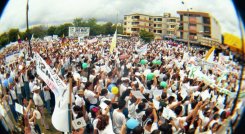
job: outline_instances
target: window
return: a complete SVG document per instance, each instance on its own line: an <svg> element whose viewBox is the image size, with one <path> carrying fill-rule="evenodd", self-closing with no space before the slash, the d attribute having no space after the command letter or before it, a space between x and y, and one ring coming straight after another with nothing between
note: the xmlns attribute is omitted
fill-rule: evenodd
<svg viewBox="0 0 245 134"><path fill-rule="evenodd" d="M206 33L210 33L210 27L206 26L204 26L204 32Z"/></svg>
<svg viewBox="0 0 245 134"><path fill-rule="evenodd" d="M153 18L149 18L150 22L152 19Z"/></svg>
<svg viewBox="0 0 245 134"><path fill-rule="evenodd" d="M157 30L157 33L162 33L162 30Z"/></svg>
<svg viewBox="0 0 245 134"><path fill-rule="evenodd" d="M208 17L203 17L203 23L206 24L210 24L210 18Z"/></svg>
<svg viewBox="0 0 245 134"><path fill-rule="evenodd" d="M175 25L170 25L170 28L175 28Z"/></svg>
<svg viewBox="0 0 245 134"><path fill-rule="evenodd" d="M156 18L154 18L154 21L156 21Z"/></svg>
<svg viewBox="0 0 245 134"><path fill-rule="evenodd" d="M157 21L162 21L162 18L158 18Z"/></svg>
<svg viewBox="0 0 245 134"><path fill-rule="evenodd" d="M126 20L127 18L125 15L124 19Z"/></svg>
<svg viewBox="0 0 245 134"><path fill-rule="evenodd" d="M126 28L124 28L124 31L126 31Z"/></svg>
<svg viewBox="0 0 245 134"><path fill-rule="evenodd" d="M209 35L204 35L204 37L211 38L211 36Z"/></svg>
<svg viewBox="0 0 245 134"><path fill-rule="evenodd" d="M154 27L156 27L156 24L154 24Z"/></svg>
<svg viewBox="0 0 245 134"><path fill-rule="evenodd" d="M167 22L176 22L176 19L167 19Z"/></svg>
<svg viewBox="0 0 245 134"><path fill-rule="evenodd" d="M132 19L139 19L141 17L139 16L132 16Z"/></svg>
<svg viewBox="0 0 245 134"><path fill-rule="evenodd" d="M139 22L132 22L132 25L139 25Z"/></svg>
<svg viewBox="0 0 245 134"><path fill-rule="evenodd" d="M154 30L154 33L156 33L156 30Z"/></svg>
<svg viewBox="0 0 245 134"><path fill-rule="evenodd" d="M162 27L162 24L157 24L157 27Z"/></svg>
<svg viewBox="0 0 245 134"><path fill-rule="evenodd" d="M183 32L180 32L180 38L183 39Z"/></svg>
<svg viewBox="0 0 245 134"><path fill-rule="evenodd" d="M180 15L180 21L183 21L183 15Z"/></svg>
<svg viewBox="0 0 245 134"><path fill-rule="evenodd" d="M132 28L131 31L139 31L139 29L137 28Z"/></svg>
<svg viewBox="0 0 245 134"><path fill-rule="evenodd" d="M196 26L196 24L189 24L189 26Z"/></svg>
<svg viewBox="0 0 245 134"><path fill-rule="evenodd" d="M170 35L174 34L174 32L172 31L167 31L167 34Z"/></svg>
<svg viewBox="0 0 245 134"><path fill-rule="evenodd" d="M128 23L124 22L124 26L125 25Z"/></svg>

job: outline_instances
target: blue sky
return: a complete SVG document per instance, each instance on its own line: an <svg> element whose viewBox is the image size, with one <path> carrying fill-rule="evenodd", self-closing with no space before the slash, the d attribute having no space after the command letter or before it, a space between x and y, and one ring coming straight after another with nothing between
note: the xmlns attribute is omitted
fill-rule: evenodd
<svg viewBox="0 0 245 134"><path fill-rule="evenodd" d="M66 22L71 22L75 18L89 18L93 17L100 21L109 21L116 22L117 15L118 13L119 20L123 21L123 15L127 14L136 13L143 13L153 15L161 15L165 12L169 12L175 16L179 16L175 11L182 10L186 10L187 8L191 8L195 11L199 11L211 13L220 23L223 32L228 32L240 36L240 34L236 12L234 8L231 0L183 0L185 4L181 4L181 0L88 0L29 0L29 21L30 25L37 25L41 24L48 25L60 24ZM11 28L15 28L24 29L26 25L25 18L26 0L10 0L3 13L0 19L0 33L4 32Z"/></svg>

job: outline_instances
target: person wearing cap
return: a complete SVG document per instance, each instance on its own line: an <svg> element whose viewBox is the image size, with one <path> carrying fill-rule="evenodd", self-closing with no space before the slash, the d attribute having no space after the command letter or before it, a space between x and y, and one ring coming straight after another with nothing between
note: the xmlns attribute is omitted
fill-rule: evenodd
<svg viewBox="0 0 245 134"><path fill-rule="evenodd" d="M34 85L33 88L33 92L34 92L33 96L33 100L36 107L41 114L42 118L41 117L41 122L45 127L45 129L49 129L49 127L47 123L45 123L44 107L43 99L42 101L40 94L39 96L40 88L40 87L36 85Z"/></svg>

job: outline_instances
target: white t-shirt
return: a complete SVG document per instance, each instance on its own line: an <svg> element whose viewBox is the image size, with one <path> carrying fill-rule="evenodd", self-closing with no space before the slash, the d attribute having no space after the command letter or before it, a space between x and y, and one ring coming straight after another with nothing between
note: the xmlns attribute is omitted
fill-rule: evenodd
<svg viewBox="0 0 245 134"><path fill-rule="evenodd" d="M43 106L43 102L39 94L35 93L33 95L33 100L35 105L38 106Z"/></svg>
<svg viewBox="0 0 245 134"><path fill-rule="evenodd" d="M116 133L120 133L120 132L122 125L126 123L126 119L124 114L122 112L118 112L118 109L115 109L113 112L113 125L115 128L114 132Z"/></svg>
<svg viewBox="0 0 245 134"><path fill-rule="evenodd" d="M33 80L33 82L29 82L29 87L31 92L33 92L34 82Z"/></svg>
<svg viewBox="0 0 245 134"><path fill-rule="evenodd" d="M151 131L150 132L144 128L144 134L151 134L153 131L158 129L158 125L157 122L153 122L151 129Z"/></svg>
<svg viewBox="0 0 245 134"><path fill-rule="evenodd" d="M75 95L76 99L75 101L75 105L79 106L80 107L86 104L85 103L85 102L83 98L77 95Z"/></svg>
<svg viewBox="0 0 245 134"><path fill-rule="evenodd" d="M19 83L17 83L16 88L17 94L21 94L22 93L21 90L21 84Z"/></svg>
<svg viewBox="0 0 245 134"><path fill-rule="evenodd" d="M141 125L142 121L142 118L144 114L145 116L145 111L141 111L140 113L136 113L136 118L140 123Z"/></svg>
<svg viewBox="0 0 245 134"><path fill-rule="evenodd" d="M43 91L44 95L44 100L46 101L51 100L51 96L49 91L44 91L46 90Z"/></svg>
<svg viewBox="0 0 245 134"><path fill-rule="evenodd" d="M12 90L11 88L10 93L12 97L14 101L15 100L17 99L15 90Z"/></svg>
<svg viewBox="0 0 245 134"><path fill-rule="evenodd" d="M109 119L109 123L104 130L99 131L101 130L98 130L98 132L100 134L114 134L112 124L111 119Z"/></svg>
<svg viewBox="0 0 245 134"><path fill-rule="evenodd" d="M119 88L120 92L120 97L125 90L126 92L127 87L123 84L121 84Z"/></svg>
<svg viewBox="0 0 245 134"><path fill-rule="evenodd" d="M134 102L132 105L129 99L128 106L128 113L129 111L128 117L130 118L134 118L135 120L137 116L136 111L136 106Z"/></svg>
<svg viewBox="0 0 245 134"><path fill-rule="evenodd" d="M97 102L97 98L95 98L96 94L95 93L91 91L86 89L84 92L85 99L86 98L87 98L91 104L96 104Z"/></svg>

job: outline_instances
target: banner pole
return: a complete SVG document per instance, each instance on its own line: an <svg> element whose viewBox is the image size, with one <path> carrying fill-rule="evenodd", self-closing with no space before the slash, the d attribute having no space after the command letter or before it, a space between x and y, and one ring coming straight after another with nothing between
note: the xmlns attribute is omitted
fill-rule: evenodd
<svg viewBox="0 0 245 134"><path fill-rule="evenodd" d="M71 113L72 115L71 109L72 111L72 95L71 97L72 93L71 95L72 91L72 78L69 78L69 100L68 107L69 111L68 114L69 128L69 132L72 133L72 118L70 117L72 117Z"/></svg>

